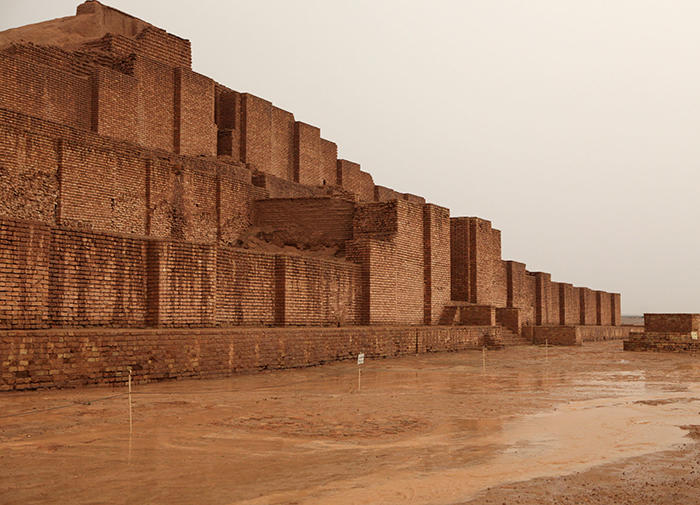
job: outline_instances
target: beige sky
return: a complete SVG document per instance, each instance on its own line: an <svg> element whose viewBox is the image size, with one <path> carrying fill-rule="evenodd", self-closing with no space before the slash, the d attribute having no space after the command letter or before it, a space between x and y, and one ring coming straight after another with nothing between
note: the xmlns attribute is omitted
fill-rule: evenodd
<svg viewBox="0 0 700 505"><path fill-rule="evenodd" d="M347 0L239 1L115 0L104 2L192 41L194 69L236 90L254 93L295 114L296 119L320 126L323 136L338 143L340 156L361 163L378 184L421 195L432 202L451 208L452 216L475 215L491 220L503 233L503 258L526 262L529 269L551 272L554 280L622 293L622 313L663 312L700 312L700 232L697 225L700 218L700 64L700 3L695 0L510 0L415 1ZM0 30L75 13L76 1L66 0L0 0Z"/></svg>

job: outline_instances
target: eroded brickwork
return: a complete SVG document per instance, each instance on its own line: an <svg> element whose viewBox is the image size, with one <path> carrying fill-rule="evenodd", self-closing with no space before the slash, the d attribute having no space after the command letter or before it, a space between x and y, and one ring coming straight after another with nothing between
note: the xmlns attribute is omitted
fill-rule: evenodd
<svg viewBox="0 0 700 505"><path fill-rule="evenodd" d="M553 282L549 274L528 272L524 264L501 258L501 232L477 216L451 218L448 209L427 203L423 197L375 185L371 175L352 162L338 159L338 144L323 137L322 131L262 98L231 89L191 70L190 42L93 0L80 4L76 16L0 33L0 329L97 328L53 352L54 340L41 333L33 349L26 334L3 335L2 379L13 388L51 384L121 380L124 357L148 350L151 343L136 344L136 333L116 334L119 340L109 341L98 328L183 327L284 326L274 342L262 341L273 332L231 333L206 330L156 345L160 365L143 374L143 379L200 375L260 367L295 366L346 356L348 350L368 349L377 355L466 348L493 338L497 323L517 333L534 325L616 326L620 324L620 295ZM360 337L345 329L302 337L293 326L355 326ZM85 369L57 357L64 352L99 364ZM357 325L411 325L379 334ZM156 330L137 334L147 339L186 334ZM492 326L484 330L456 327L433 329L436 324ZM17 360L18 348L33 352L31 359ZM222 355L198 355L209 345Z"/></svg>

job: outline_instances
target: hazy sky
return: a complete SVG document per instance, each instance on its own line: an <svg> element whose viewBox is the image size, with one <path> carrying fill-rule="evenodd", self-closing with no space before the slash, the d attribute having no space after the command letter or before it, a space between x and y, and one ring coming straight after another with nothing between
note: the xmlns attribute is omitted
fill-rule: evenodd
<svg viewBox="0 0 700 505"><path fill-rule="evenodd" d="M622 293L622 313L663 312L700 312L700 197L700 3L696 0L475 0L445 1L317 0L241 1L113 0L104 2L192 41L194 69L234 89L258 95L295 114L296 119L321 127L322 136L339 144L339 156L359 163L374 176L375 183L424 196L428 201L451 208L452 216L474 215L488 219L502 232L504 258L525 262L530 270L551 272L554 280ZM71 0L0 0L0 30L72 14L78 2Z"/></svg>

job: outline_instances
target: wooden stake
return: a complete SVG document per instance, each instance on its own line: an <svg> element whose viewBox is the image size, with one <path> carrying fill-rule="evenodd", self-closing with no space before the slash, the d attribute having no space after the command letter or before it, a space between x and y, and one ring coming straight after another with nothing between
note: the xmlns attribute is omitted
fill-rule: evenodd
<svg viewBox="0 0 700 505"><path fill-rule="evenodd" d="M128 386L129 414L129 418L130 436L133 432L133 424L132 401L132 370L130 366L128 369L129 374L128 377Z"/></svg>

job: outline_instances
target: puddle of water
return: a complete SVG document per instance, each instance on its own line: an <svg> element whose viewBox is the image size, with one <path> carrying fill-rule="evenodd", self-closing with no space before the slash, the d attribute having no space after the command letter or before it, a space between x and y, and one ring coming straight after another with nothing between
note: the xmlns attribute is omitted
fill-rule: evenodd
<svg viewBox="0 0 700 505"><path fill-rule="evenodd" d="M447 440L453 444L467 444L473 447L485 446L506 447L489 458L461 468L445 468L429 472L406 471L343 481L335 481L332 486L312 488L303 493L283 493L243 502L247 505L290 503L317 504L438 503L457 503L469 500L479 491L505 483L562 475L584 470L597 465L668 449L688 441L683 425L697 424L700 400L683 395L667 396L657 401L647 395L573 402L550 412L533 415L500 425L495 432L488 423L466 423L467 433L476 427L478 435L470 437L460 430L438 437L433 435L402 442L403 447L424 445L439 448Z"/></svg>

